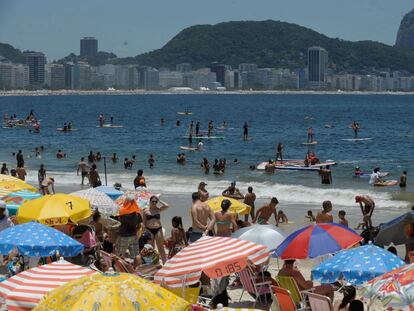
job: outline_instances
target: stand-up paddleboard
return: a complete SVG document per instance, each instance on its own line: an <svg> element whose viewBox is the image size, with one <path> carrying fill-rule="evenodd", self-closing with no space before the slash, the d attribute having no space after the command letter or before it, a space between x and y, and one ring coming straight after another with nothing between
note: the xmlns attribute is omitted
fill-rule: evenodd
<svg viewBox="0 0 414 311"><path fill-rule="evenodd" d="M303 142L302 145L315 145L319 143L316 141L312 141L314 142Z"/></svg>
<svg viewBox="0 0 414 311"><path fill-rule="evenodd" d="M321 167L326 166L333 166L337 164L336 162L331 160L321 163L313 165L307 166L305 166L303 160L284 160L283 162L279 161L276 162L275 169L278 170L285 170L306 171L319 171ZM262 162L255 168L258 170L265 170L265 166L269 163L267 162Z"/></svg>
<svg viewBox="0 0 414 311"><path fill-rule="evenodd" d="M77 128L73 128L65 130L62 128L58 128L55 130L62 132L67 132L78 131L78 129Z"/></svg>
<svg viewBox="0 0 414 311"><path fill-rule="evenodd" d="M354 138L346 139L342 139L342 141L348 141L353 142L364 141L368 141L373 139L372 137L368 137L366 138Z"/></svg>
<svg viewBox="0 0 414 311"><path fill-rule="evenodd" d="M177 112L177 115L191 115L194 113L190 112Z"/></svg>
<svg viewBox="0 0 414 311"><path fill-rule="evenodd" d="M226 137L220 136L194 136L191 138L195 140L200 139L206 140L213 139L223 139ZM180 138L189 139L189 136L183 136Z"/></svg>
<svg viewBox="0 0 414 311"><path fill-rule="evenodd" d="M355 175L354 173L353 177L356 178L369 178L371 175L371 173L362 173L358 175ZM382 172L378 175L382 178L387 176L391 173L387 172Z"/></svg>
<svg viewBox="0 0 414 311"><path fill-rule="evenodd" d="M385 181L380 183L375 183L374 186L377 187L394 186L398 184L398 181L396 180L387 180L389 181Z"/></svg>
<svg viewBox="0 0 414 311"><path fill-rule="evenodd" d="M192 151L196 151L199 149L192 147L180 146L180 150Z"/></svg>
<svg viewBox="0 0 414 311"><path fill-rule="evenodd" d="M123 125L115 125L109 124L105 124L102 126L98 125L95 127L100 128L123 128Z"/></svg>

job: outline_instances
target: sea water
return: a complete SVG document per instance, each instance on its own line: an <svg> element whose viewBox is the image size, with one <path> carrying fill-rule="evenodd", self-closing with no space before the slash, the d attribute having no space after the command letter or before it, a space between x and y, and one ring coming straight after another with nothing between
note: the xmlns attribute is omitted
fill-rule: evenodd
<svg viewBox="0 0 414 311"><path fill-rule="evenodd" d="M267 199L275 195L282 203L300 206L320 206L323 200L331 200L335 206L355 208L354 195L359 194L369 194L376 200L378 208L394 212L407 209L411 205L413 187L410 179L413 167L414 128L414 96L378 95L308 95L244 94L175 94L161 95L150 94L125 96L30 96L0 97L0 113L13 114L24 119L31 109L41 121L41 134L36 134L27 128L1 129L0 161L8 163L10 169L17 163L11 154L22 148L25 158L29 182L36 183L38 166L43 163L51 176L55 177L57 185L75 186L80 184L80 177L76 176L77 164L81 156L87 157L89 151L98 152L107 157L107 169L108 183L121 182L124 187L130 188L137 169L143 168L149 188L157 193L189 195L195 189L200 181L207 181L210 194L220 194L233 179L244 193L251 184L259 198ZM338 164L332 167L333 185L322 186L317 172L278 171L271 175L255 170L250 170L249 166L274 158L276 146L279 142L284 144L284 158L303 159L308 150L313 150L321 161L334 159ZM186 152L187 161L185 165L176 164L176 158L181 146L188 146L188 140L181 137L188 135L190 120L201 123L200 129L206 132L209 119L219 128L225 120L228 127L224 130L215 130L212 135L226 137L222 140L205 140L203 152ZM358 165L364 171L370 172L375 166L391 173L387 179L398 179L403 170L408 170L408 187L402 191L397 187L372 188L366 178L353 178L353 169ZM227 168L224 175L205 175L200 166L203 157L207 157L212 166L213 159L227 158ZM345 141L341 139L353 138L354 132L349 127L354 120L361 125L359 137L373 139L359 142ZM97 119L100 113L105 115L107 124L113 115L115 124L124 126L120 128L99 128ZM317 145L310 148L301 144L307 140L306 129L313 126ZM136 155L136 162L131 170L124 170L123 159ZM65 133L56 131L66 122L71 122L76 131ZM243 123L248 122L250 140L243 141ZM40 158L35 157L34 148L44 145L45 151ZM55 154L59 148L68 155L65 159L57 160ZM147 162L150 153L156 158L154 168L150 169ZM114 165L109 158L116 152L120 160ZM189 110L193 115L181 116L176 112ZM97 166L103 180L103 160ZM165 126L160 125L160 118L165 118ZM176 120L181 120L181 126L176 126ZM325 128L325 124L331 124L332 128ZM239 164L232 163L236 157ZM199 143L194 137L193 144Z"/></svg>

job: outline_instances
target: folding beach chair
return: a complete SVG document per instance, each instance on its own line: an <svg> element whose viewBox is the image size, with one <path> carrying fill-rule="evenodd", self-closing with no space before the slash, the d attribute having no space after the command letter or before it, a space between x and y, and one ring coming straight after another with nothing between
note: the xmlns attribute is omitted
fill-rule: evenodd
<svg viewBox="0 0 414 311"><path fill-rule="evenodd" d="M289 291L295 304L298 306L305 306L306 304L303 298L302 293L305 292L312 291L312 289L305 291L300 291L300 290L294 278L289 276L277 276L277 278L276 279L280 287L285 289Z"/></svg>
<svg viewBox="0 0 414 311"><path fill-rule="evenodd" d="M267 294L271 294L271 282L269 281L261 282L257 282L254 274L248 266L245 269L239 272L240 281L243 287L243 290L239 300L240 302L245 291L255 298L254 307L259 299L260 300L262 295L264 295L266 304L267 302Z"/></svg>
<svg viewBox="0 0 414 311"><path fill-rule="evenodd" d="M308 298L308 304L310 307L311 311L334 311L334 309L331 301L329 297L324 296L309 292L304 292L304 296Z"/></svg>
<svg viewBox="0 0 414 311"><path fill-rule="evenodd" d="M272 297L274 301L271 306L271 310L274 311L293 311L302 310L300 311L306 310L306 308L302 308L298 309L295 303L289 290L280 287L272 286L272 292L271 290Z"/></svg>

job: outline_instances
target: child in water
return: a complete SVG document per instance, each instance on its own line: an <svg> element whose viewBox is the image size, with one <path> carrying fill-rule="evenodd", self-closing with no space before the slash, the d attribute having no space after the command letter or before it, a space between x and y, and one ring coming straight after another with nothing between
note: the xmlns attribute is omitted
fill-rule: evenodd
<svg viewBox="0 0 414 311"><path fill-rule="evenodd" d="M338 216L339 220L338 223L347 227L348 227L348 220L344 217L346 216L346 212L343 210L342 210L338 212Z"/></svg>
<svg viewBox="0 0 414 311"><path fill-rule="evenodd" d="M288 219L285 213L281 210L279 211L278 211L277 215L278 223L288 223Z"/></svg>
<svg viewBox="0 0 414 311"><path fill-rule="evenodd" d="M307 216L306 214L305 219L311 222L315 222L316 220L315 216L313 214L312 210L308 210L307 212Z"/></svg>

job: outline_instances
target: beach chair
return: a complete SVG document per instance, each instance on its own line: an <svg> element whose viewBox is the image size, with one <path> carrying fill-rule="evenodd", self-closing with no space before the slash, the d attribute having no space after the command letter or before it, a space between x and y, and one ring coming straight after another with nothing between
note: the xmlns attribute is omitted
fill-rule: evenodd
<svg viewBox="0 0 414 311"><path fill-rule="evenodd" d="M273 301L272 305L271 306L271 311L295 311L299 310L303 311L307 309L303 308L298 309L295 303L289 290L280 287L272 286L272 290L271 293Z"/></svg>
<svg viewBox="0 0 414 311"><path fill-rule="evenodd" d="M304 294L307 299L311 311L334 311L334 309L331 301L330 298L325 296L316 294L311 292L305 292Z"/></svg>
<svg viewBox="0 0 414 311"><path fill-rule="evenodd" d="M123 261L120 257L116 256L114 256L114 262L113 266L115 271L118 272L125 273L129 273L125 266Z"/></svg>
<svg viewBox="0 0 414 311"><path fill-rule="evenodd" d="M243 287L242 293L239 300L240 302L245 291L249 293L255 300L253 307L253 309L259 299L261 299L261 295L264 295L265 299L265 303L267 303L267 294L271 294L271 282L269 281L261 282L257 282L254 274L250 268L246 267L245 269L239 272L240 281Z"/></svg>
<svg viewBox="0 0 414 311"><path fill-rule="evenodd" d="M306 306L304 298L303 300L302 292L299 288L294 278L289 276L277 276L276 279L280 287L285 289L289 291L295 304L298 306ZM304 291L303 292L313 291L312 290L311 288L310 290Z"/></svg>

